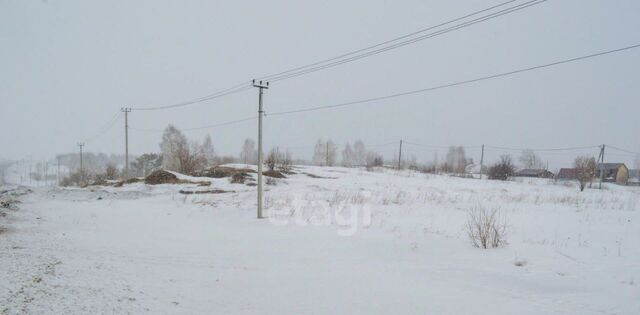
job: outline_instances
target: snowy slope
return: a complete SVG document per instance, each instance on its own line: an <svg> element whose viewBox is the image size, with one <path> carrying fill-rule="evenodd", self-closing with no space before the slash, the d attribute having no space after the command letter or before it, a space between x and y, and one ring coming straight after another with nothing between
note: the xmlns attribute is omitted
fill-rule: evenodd
<svg viewBox="0 0 640 315"><path fill-rule="evenodd" d="M229 183L227 179L211 179L212 187L200 187L192 184L148 186L140 182L120 188L62 189L41 187L21 198L20 210L10 211L0 222L11 230L0 235L0 312L11 314L22 313L81 314L108 313L196 314L207 313L262 314L352 314L356 313L451 314L601 314L640 314L640 241L639 188L610 185L603 190L590 189L580 194L575 186L540 180L501 182L427 175L406 171L298 167L297 174L266 187L265 202L269 219L255 220L255 187ZM468 212L475 207L498 208L508 227L508 246L484 251L471 246L464 230ZM225 194L182 195L177 191L214 189L233 191Z"/></svg>

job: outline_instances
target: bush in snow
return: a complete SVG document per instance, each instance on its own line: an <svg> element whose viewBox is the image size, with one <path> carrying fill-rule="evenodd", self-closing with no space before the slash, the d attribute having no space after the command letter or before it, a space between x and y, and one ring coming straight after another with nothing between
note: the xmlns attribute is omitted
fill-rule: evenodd
<svg viewBox="0 0 640 315"><path fill-rule="evenodd" d="M469 212L467 223L467 233L474 246L485 249L498 247L502 245L506 244L506 225L501 221L498 209L489 210L481 207L476 207Z"/></svg>
<svg viewBox="0 0 640 315"><path fill-rule="evenodd" d="M489 168L488 175L489 179L506 180L513 175L515 168L509 155L504 155L499 159L501 160Z"/></svg>

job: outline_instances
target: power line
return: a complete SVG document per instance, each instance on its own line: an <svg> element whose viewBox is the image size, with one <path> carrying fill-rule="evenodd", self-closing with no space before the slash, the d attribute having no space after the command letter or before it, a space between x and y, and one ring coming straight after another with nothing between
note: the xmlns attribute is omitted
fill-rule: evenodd
<svg viewBox="0 0 640 315"><path fill-rule="evenodd" d="M364 103L389 99L404 96L428 92L483 81L512 75L568 63L587 59L605 55L633 49L640 47L640 44L637 44L620 48L563 60L541 65L529 67L511 71L481 77L437 86L404 92L389 95L370 98L331 105L327 105L311 107L295 110L283 111L271 113L270 116L274 116L329 109L344 107Z"/></svg>
<svg viewBox="0 0 640 315"><path fill-rule="evenodd" d="M563 148L537 148L539 149L523 148L504 147L487 145L484 147L488 148L500 150L513 151L519 151L528 150L540 152L551 151L572 151L588 149L600 148L601 147L597 145L593 146L571 147Z"/></svg>
<svg viewBox="0 0 640 315"><path fill-rule="evenodd" d="M511 0L487 8L479 11L476 11L458 18L451 20L413 32L373 45L342 54L334 57L322 60L309 64L297 67L273 74L260 77L262 80L276 78L288 74L333 61L337 60L382 46L423 33L427 31L459 21L473 16L505 5L517 1L515 0Z"/></svg>
<svg viewBox="0 0 640 315"><path fill-rule="evenodd" d="M190 128L183 128L185 129L177 128L177 129L181 131L189 131L205 129L213 128L223 126L235 124L243 122L257 119L257 117L253 116L254 117L250 117L229 121L215 124ZM129 128L133 130L145 132L164 132L164 129L149 129L135 128L130 126Z"/></svg>
<svg viewBox="0 0 640 315"><path fill-rule="evenodd" d="M120 118L120 113L116 113L111 119L100 128L99 127L98 131L91 136L87 138L82 142L86 143L89 143L101 136L110 130L116 123Z"/></svg>
<svg viewBox="0 0 640 315"><path fill-rule="evenodd" d="M440 30L384 47L360 54L344 59L340 57L336 57L326 60L337 60L329 63L321 62L315 63L320 65L312 67L311 65L307 66L299 67L301 70L289 72L285 72L281 75L266 76L273 82L279 81L318 71L371 56L407 45L454 31L479 23L527 8L548 1L546 0L533 0L505 9L465 22ZM464 17L458 18L438 25L418 32L418 33L452 23L497 7L509 3L509 1L500 5L472 13ZM348 56L354 53L350 53L342 56ZM399 39L395 39L387 42L392 42ZM367 50L370 48L366 48L358 51ZM382 43L371 47L383 45ZM406 34L404 37L410 36Z"/></svg>
<svg viewBox="0 0 640 315"><path fill-rule="evenodd" d="M617 150L623 152L627 152L625 153L640 155L640 152L637 152L624 149L609 145L606 145L607 148L609 148Z"/></svg>
<svg viewBox="0 0 640 315"><path fill-rule="evenodd" d="M532 0L476 19L459 24L449 28L415 38L400 42L398 41L447 25L487 12L514 2L515 0L510 0L448 21L389 40L344 54L295 68L262 77L260 79L264 80L273 78L273 81L278 81L320 70L367 57L373 55L404 46L436 36L440 35L506 14L511 13L548 0ZM160 110L183 107L247 90L251 88L250 81L246 81L231 87L202 97L187 101L162 106L134 107L131 110L140 111ZM389 44L399 42L389 46L371 51L369 50ZM353 56L347 59L342 58ZM356 54L366 52L365 54Z"/></svg>
<svg viewBox="0 0 640 315"><path fill-rule="evenodd" d="M411 145L427 148L438 149L447 149L453 146L435 145L429 145L423 144L407 141L405 139L404 143ZM476 146L454 146L457 147L462 147L466 149L478 148L482 147L478 145Z"/></svg>
<svg viewBox="0 0 640 315"><path fill-rule="evenodd" d="M222 90L212 94L195 99L178 103L161 106L149 107L132 107L131 109L135 111L144 111L161 110L182 107L206 101L237 93L242 92L251 88L252 87L248 84L252 81L247 81L224 90Z"/></svg>

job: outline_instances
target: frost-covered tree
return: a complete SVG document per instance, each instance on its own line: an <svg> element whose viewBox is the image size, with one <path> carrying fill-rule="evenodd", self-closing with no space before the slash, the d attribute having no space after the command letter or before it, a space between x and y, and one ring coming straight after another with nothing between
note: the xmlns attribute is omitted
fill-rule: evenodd
<svg viewBox="0 0 640 315"><path fill-rule="evenodd" d="M240 153L240 160L245 164L252 164L256 163L257 157L257 151L255 147L255 143L252 139L246 138L248 139L245 139L242 147L242 151Z"/></svg>
<svg viewBox="0 0 640 315"><path fill-rule="evenodd" d="M451 146L453 147L449 147L446 157L446 162L442 167L443 171L455 173L460 174L465 173L467 165L469 165L470 160L467 160L464 149L463 147L455 147Z"/></svg>
<svg viewBox="0 0 640 315"><path fill-rule="evenodd" d="M344 148L342 152L342 165L346 167L351 167L355 165L356 165L354 161L354 152L349 143L347 143Z"/></svg>
<svg viewBox="0 0 640 315"><path fill-rule="evenodd" d="M204 167L206 160L201 146L194 142L190 144L185 136L177 129L174 126L170 125L165 128L160 145L163 158L163 162L162 167L169 170L177 171L182 173L189 174L198 169Z"/></svg>
<svg viewBox="0 0 640 315"><path fill-rule="evenodd" d="M162 153L163 159L162 167L166 169L176 171L180 170L180 156L184 154L184 152L189 150L188 140L179 130L172 125L168 125L163 132L162 141L160 144L160 148Z"/></svg>
<svg viewBox="0 0 640 315"><path fill-rule="evenodd" d="M315 145L314 149L314 153L312 158L312 162L316 165L333 166L336 162L336 156L337 148L335 144L330 140L325 142L319 138Z"/></svg>
<svg viewBox="0 0 640 315"><path fill-rule="evenodd" d="M326 146L325 142L321 139L318 139L314 147L314 152L312 158L312 163L316 165L324 165L326 160L325 156L326 154Z"/></svg>
<svg viewBox="0 0 640 315"><path fill-rule="evenodd" d="M215 161L215 150L210 135L207 135L204 140L204 141L201 146L201 150L207 166L212 165Z"/></svg>
<svg viewBox="0 0 640 315"><path fill-rule="evenodd" d="M162 164L162 155L154 153L148 153L140 155L136 160L131 163L131 169L135 172L135 176L146 176L156 170L161 168Z"/></svg>
<svg viewBox="0 0 640 315"><path fill-rule="evenodd" d="M366 148L362 140L357 140L354 144L353 149L354 153L353 160L353 164L357 166L361 166L366 164L367 152Z"/></svg>
<svg viewBox="0 0 640 315"><path fill-rule="evenodd" d="M542 160L533 150L528 149L524 150L523 150L519 158L519 160L521 164L524 169L542 169L546 168Z"/></svg>

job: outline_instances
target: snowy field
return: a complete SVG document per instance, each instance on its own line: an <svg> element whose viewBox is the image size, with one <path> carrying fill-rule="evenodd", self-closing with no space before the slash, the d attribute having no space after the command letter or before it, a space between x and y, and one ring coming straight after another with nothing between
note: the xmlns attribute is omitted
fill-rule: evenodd
<svg viewBox="0 0 640 315"><path fill-rule="evenodd" d="M295 174L266 187L265 200L267 219L257 220L255 187L229 183L228 178L211 179L211 188L190 184L149 186L139 182L121 187L60 188L46 187L21 188L7 184L2 190L28 193L17 197L17 209L2 209L0 241L0 314L338 314L640 314L640 188L606 185L604 190L588 189L581 194L574 185L535 179L505 182L428 175L407 171L298 167ZM494 249L473 248L466 231L468 212L478 207L499 210L501 220L507 224L507 245ZM183 195L179 190L203 190L222 189L228 193Z"/></svg>

